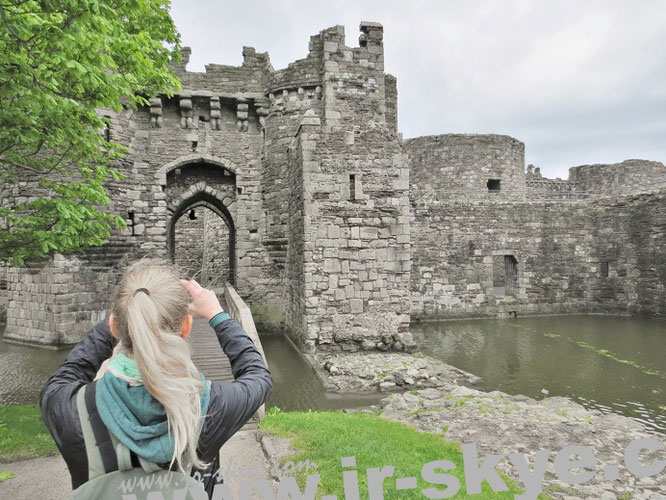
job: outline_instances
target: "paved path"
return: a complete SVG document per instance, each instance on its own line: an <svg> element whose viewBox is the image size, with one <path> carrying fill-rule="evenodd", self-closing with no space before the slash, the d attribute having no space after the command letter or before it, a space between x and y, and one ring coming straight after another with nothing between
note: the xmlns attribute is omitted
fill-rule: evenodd
<svg viewBox="0 0 666 500"><path fill-rule="evenodd" d="M0 463L0 471L8 471L13 473L16 477L0 483L0 498L15 500L67 500L72 492L70 476L65 463L59 454L57 456L32 459L8 463ZM275 495L277 483L269 478L269 463L257 438L256 432L250 429L237 432L222 448L220 454L220 471L234 499L239 499L240 486L243 479L249 479L252 483L256 480L269 480ZM248 500L252 500L262 498L254 490Z"/></svg>
<svg viewBox="0 0 666 500"><path fill-rule="evenodd" d="M0 471L7 471L13 473L15 477L0 483L0 498L4 499L19 500L29 499L54 500L68 499L71 493L71 477L62 456L58 455L51 457L46 457L7 463L0 463Z"/></svg>

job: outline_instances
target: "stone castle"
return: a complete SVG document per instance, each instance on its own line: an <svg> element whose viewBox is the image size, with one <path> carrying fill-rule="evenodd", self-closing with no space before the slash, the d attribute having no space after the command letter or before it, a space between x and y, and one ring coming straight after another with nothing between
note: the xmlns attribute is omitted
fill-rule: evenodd
<svg viewBox="0 0 666 500"><path fill-rule="evenodd" d="M176 70L184 89L178 96L153 98L145 108L110 114L109 139L130 147L130 154L117 166L128 178L109 182L113 212L124 216L128 225L105 244L76 257L56 255L35 267L6 269L4 296L7 311L5 339L42 345L63 345L78 341L91 324L103 317L120 268L142 255L170 257L209 286L219 286L227 279L250 304L258 321L282 323L303 349L410 350L414 345L408 330L410 319L481 317L568 313L627 313L662 317L666 315L666 166L658 162L630 160L614 165L589 165L571 168L569 180L545 179L531 166L525 169L523 143L505 135L448 134L403 140L397 129L397 79L384 72L383 28L379 23L362 22L358 47L347 46L343 26L330 27L311 37L307 56L275 71L267 54L244 46L241 67L210 64L204 73L187 71L189 48Z"/></svg>

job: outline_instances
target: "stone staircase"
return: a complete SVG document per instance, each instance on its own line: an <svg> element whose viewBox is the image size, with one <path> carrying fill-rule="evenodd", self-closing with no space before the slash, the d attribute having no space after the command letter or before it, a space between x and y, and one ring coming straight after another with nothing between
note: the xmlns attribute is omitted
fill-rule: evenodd
<svg viewBox="0 0 666 500"><path fill-rule="evenodd" d="M276 269L281 270L285 268L287 259L288 243L288 238L272 238L264 241L263 244L272 260Z"/></svg>

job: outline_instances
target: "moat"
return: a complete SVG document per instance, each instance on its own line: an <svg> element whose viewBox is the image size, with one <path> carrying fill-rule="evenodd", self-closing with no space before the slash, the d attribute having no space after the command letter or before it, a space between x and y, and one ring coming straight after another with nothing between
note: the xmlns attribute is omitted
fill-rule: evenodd
<svg viewBox="0 0 666 500"><path fill-rule="evenodd" d="M589 409L619 413L630 417L659 432L666 433L666 321L616 316L552 316L497 320L470 320L415 324L410 328L421 351L480 377L485 391L499 390L511 394L521 394L539 399L545 396L542 390L548 391L547 396L567 396Z"/></svg>
<svg viewBox="0 0 666 500"><path fill-rule="evenodd" d="M661 433L666 432L666 363L662 355L666 350L666 322L627 317L601 316L556 316L497 320L470 320L413 324L411 330L421 351L480 377L485 391L498 390L511 394L522 394L539 399L548 391L548 396L568 396L590 409L624 414ZM377 393L362 395L332 395L326 393L320 380L296 348L279 333L262 332L261 339L274 379L274 389L267 404L287 410L330 410L376 403L383 394ZM67 355L67 351L54 351L0 342L0 403L24 403L37 401L42 386Z"/></svg>

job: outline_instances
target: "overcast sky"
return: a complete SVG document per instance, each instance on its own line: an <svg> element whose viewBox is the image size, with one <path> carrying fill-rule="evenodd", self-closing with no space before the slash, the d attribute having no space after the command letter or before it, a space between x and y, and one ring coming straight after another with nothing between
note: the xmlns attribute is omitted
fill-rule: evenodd
<svg viewBox="0 0 666 500"><path fill-rule="evenodd" d="M405 138L446 133L494 133L510 135L526 143L526 162L540 166L545 176L567 178L569 166L593 163L611 163L633 158L650 159L666 163L666 0L391 0L263 1L172 0L172 14L184 45L192 46L191 71L203 71L206 63L241 65L243 45L252 46L262 53L267 51L276 70L307 55L309 36L337 23L346 26L347 46L358 46L359 21L378 21L384 25L385 70L397 77L399 129Z"/></svg>

